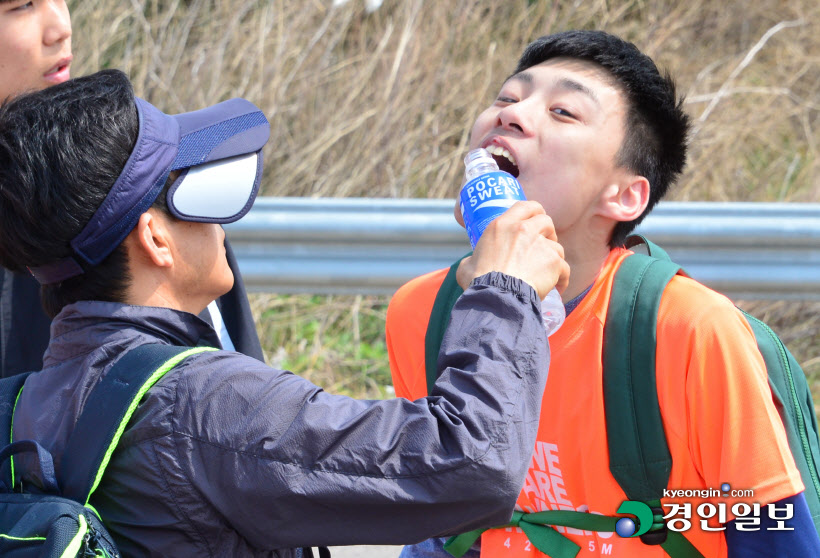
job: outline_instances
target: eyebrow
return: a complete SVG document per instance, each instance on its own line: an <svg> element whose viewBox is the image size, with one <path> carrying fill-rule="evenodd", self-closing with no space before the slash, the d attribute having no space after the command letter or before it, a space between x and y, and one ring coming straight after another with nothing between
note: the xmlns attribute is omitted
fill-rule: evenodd
<svg viewBox="0 0 820 558"><path fill-rule="evenodd" d="M595 103L600 105L600 102L596 93L591 89L585 85L575 80L568 78L562 78L556 84L557 88L565 90L579 92L587 96ZM511 81L518 81L528 85L533 84L533 76L525 70L523 71L512 75L505 80L505 83Z"/></svg>
<svg viewBox="0 0 820 558"><path fill-rule="evenodd" d="M513 80L522 82L526 84L532 84L533 80L532 75L525 70L518 73L512 75L508 77L505 81L505 83Z"/></svg>
<svg viewBox="0 0 820 558"><path fill-rule="evenodd" d="M589 97L594 102L600 105L600 102L595 92L585 85L577 81L567 78L563 78L557 83L558 88L573 91L579 92Z"/></svg>

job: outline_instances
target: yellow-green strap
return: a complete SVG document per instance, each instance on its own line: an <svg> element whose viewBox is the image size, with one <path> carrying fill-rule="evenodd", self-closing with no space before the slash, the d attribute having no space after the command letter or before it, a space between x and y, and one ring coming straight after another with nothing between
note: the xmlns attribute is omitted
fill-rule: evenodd
<svg viewBox="0 0 820 558"><path fill-rule="evenodd" d="M12 414L10 424L10 431L9 444L13 443L13 435L14 413L16 409L18 403L24 387L21 386L17 395L14 402L14 406L12 410ZM15 483L15 475L14 460L13 455L10 459L11 491L15 490L14 489Z"/></svg>
<svg viewBox="0 0 820 558"><path fill-rule="evenodd" d="M63 453L62 471L59 481L64 496L86 505L100 481L118 443L141 399L154 383L181 360L194 353L213 349L202 347L191 348L157 344L147 344L126 351L91 392Z"/></svg>
<svg viewBox="0 0 820 558"><path fill-rule="evenodd" d="M87 503L83 506L91 510L102 523L102 519L101 516L94 506L89 503Z"/></svg>
<svg viewBox="0 0 820 558"><path fill-rule="evenodd" d="M78 531L72 539L62 554L60 558L74 558L78 555L88 529L86 519L81 513L78 517L79 525Z"/></svg>
<svg viewBox="0 0 820 558"><path fill-rule="evenodd" d="M84 504L88 504L93 493L99 484L109 461L125 429L130 418L144 395L153 385L180 362L189 356L207 351L215 351L215 348L207 347L194 347L178 354L172 357L153 373L140 389L137 395L132 401L118 427L106 451Z"/></svg>
<svg viewBox="0 0 820 558"><path fill-rule="evenodd" d="M5 534L0 534L0 539L4 539L14 541L24 541L22 542L31 541L45 541L46 537L35 536L33 537L18 537Z"/></svg>

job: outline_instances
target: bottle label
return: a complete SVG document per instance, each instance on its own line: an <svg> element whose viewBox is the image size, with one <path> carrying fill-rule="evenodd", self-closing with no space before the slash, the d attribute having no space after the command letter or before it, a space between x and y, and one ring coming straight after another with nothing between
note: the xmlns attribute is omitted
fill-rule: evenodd
<svg viewBox="0 0 820 558"><path fill-rule="evenodd" d="M474 248L489 223L519 200L527 200L517 179L505 171L493 171L481 175L467 182L462 188L460 196L460 206L472 247Z"/></svg>

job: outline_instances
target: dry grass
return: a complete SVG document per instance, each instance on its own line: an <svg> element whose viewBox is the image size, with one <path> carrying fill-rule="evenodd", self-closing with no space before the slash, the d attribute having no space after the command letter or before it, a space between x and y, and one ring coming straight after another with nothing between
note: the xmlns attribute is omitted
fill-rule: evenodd
<svg viewBox="0 0 820 558"><path fill-rule="evenodd" d="M282 0L72 0L77 74L105 67L119 67L132 76L137 92L168 111L189 110L234 96L245 96L261 106L272 121L273 137L266 149L265 195L316 196L452 197L458 185L467 133L476 115L490 101L526 43L544 33L571 28L600 28L627 37L675 75L696 125L690 165L672 199L820 202L818 127L820 103L820 4L815 0L747 0L738 2L634 0L548 1L388 0L375 14L365 15L363 2L351 2L339 9L331 9L331 0L286 1ZM800 315L807 325L795 339L797 357L818 377L818 336L815 318L820 312L820 304L777 304L762 311L787 324ZM327 316L331 311L299 297L288 299L299 316ZM270 341L297 352L302 342L273 334ZM266 296L270 309L285 303ZM344 378L329 378L324 385L340 385ZM380 308L385 299L373 299L373 308ZM331 360L322 365L332 370L337 364ZM272 326L262 323L263 337Z"/></svg>
<svg viewBox="0 0 820 558"><path fill-rule="evenodd" d="M453 197L461 173L460 160L474 117L490 100L529 39L560 29L600 27L632 40L676 76L696 126L691 163L674 199L820 201L817 124L820 82L820 5L814 0L750 0L743 2L664 2L655 0L569 2L392 0L367 17L360 1L333 10L330 1L164 0L75 0L73 8L78 71L85 72L104 67L120 67L132 76L137 92L169 111L191 109L240 94L257 103L271 118L275 137L267 149L266 195Z"/></svg>

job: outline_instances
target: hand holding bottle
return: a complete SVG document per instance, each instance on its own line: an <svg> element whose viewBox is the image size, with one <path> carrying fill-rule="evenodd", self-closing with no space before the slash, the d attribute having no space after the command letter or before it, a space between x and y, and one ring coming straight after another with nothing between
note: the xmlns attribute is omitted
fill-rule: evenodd
<svg viewBox="0 0 820 558"><path fill-rule="evenodd" d="M542 300L542 315L549 336L560 327L565 317L565 309L558 290L563 290L568 282L569 268L563 258L563 249L558 243L552 221L537 202L526 202L523 190L514 176L500 170L495 161L486 150L480 148L470 152L465 158L465 182L460 195L460 210L474 253L472 257L464 260L458 270L457 279L464 289L474 278L490 271L499 271L522 279L535 288Z"/></svg>
<svg viewBox="0 0 820 558"><path fill-rule="evenodd" d="M516 204L488 225L477 245L472 256L463 260L457 272L457 278L460 285L465 288L475 278L495 270L523 280L532 286L542 299L557 286L562 289L567 286L569 275L569 267L563 258L563 248L557 242L552 222L538 202L524 201Z"/></svg>

